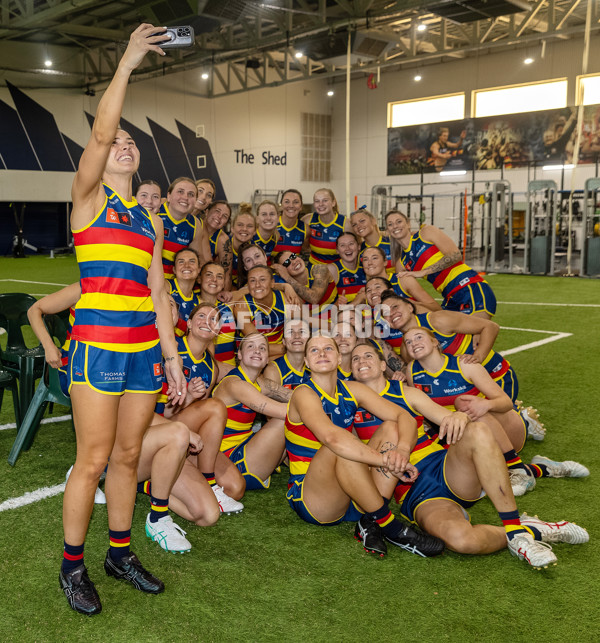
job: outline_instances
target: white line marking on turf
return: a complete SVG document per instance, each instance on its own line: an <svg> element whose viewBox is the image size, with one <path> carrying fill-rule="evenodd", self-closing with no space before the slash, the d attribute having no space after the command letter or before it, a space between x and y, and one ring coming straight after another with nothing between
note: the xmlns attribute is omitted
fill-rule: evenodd
<svg viewBox="0 0 600 643"><path fill-rule="evenodd" d="M545 344L550 343L573 335L570 333L535 329L508 327L501 326L501 329L518 331L539 333L551 335L551 337L515 347L511 349L501 351L502 356L506 356L518 353L532 348L536 348Z"/></svg>
<svg viewBox="0 0 600 643"><path fill-rule="evenodd" d="M52 282L32 281L28 280L10 279L0 279L0 282L5 282L26 283L40 285L66 286L70 284L56 283Z"/></svg>
<svg viewBox="0 0 600 643"><path fill-rule="evenodd" d="M41 424L46 424L67 421L71 419L71 415L65 415L61 416L57 416L53 417L45 418L41 420ZM0 431L3 430L16 429L16 423L7 423L9 424L0 425Z"/></svg>
<svg viewBox="0 0 600 643"><path fill-rule="evenodd" d="M0 512L11 509L19 508L39 501L46 498L52 497L64 492L66 483L62 483L51 487L43 487L32 492L26 492L23 496L8 499L0 504Z"/></svg>

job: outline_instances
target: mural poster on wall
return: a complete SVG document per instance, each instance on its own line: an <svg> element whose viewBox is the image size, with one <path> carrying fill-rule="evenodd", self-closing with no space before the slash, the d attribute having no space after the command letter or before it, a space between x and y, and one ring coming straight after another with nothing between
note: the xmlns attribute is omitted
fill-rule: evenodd
<svg viewBox="0 0 600 643"><path fill-rule="evenodd" d="M572 163L576 136L577 109L568 107L560 110L549 110L446 122L388 129L388 153L387 174L392 175L475 169L479 170L518 167L534 161L549 164ZM579 163L593 163L600 152L600 104L584 107Z"/></svg>

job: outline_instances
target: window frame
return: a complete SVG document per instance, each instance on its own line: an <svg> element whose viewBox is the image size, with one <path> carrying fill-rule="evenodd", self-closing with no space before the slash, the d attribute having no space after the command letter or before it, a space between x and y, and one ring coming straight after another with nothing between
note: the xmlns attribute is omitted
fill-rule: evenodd
<svg viewBox="0 0 600 643"><path fill-rule="evenodd" d="M447 94L428 96L415 99L388 102L388 116L387 120L388 124L388 129L400 127L408 127L426 124L444 122L448 121L463 120L465 117L466 99L466 95L464 91L460 92L455 92ZM450 98L460 96L463 98L463 106L462 115L457 118L445 118L417 123L413 123L406 125L394 125L392 121L393 117L393 109L395 105L420 103L420 102L446 98Z"/></svg>
<svg viewBox="0 0 600 643"><path fill-rule="evenodd" d="M472 90L471 95L471 118L492 118L496 116L513 113L525 113L529 111L543 111L549 109L560 109L568 106L568 98L569 82L567 77L560 77L556 78L548 79L538 81L519 83L499 86L489 87ZM489 114L482 116L477 115L477 95L486 92L492 92L502 90L513 89L521 87L533 87L541 85L546 85L552 83L558 83L565 82L565 104L560 106L545 107L538 110L527 109L520 112L508 112L504 110L496 114Z"/></svg>

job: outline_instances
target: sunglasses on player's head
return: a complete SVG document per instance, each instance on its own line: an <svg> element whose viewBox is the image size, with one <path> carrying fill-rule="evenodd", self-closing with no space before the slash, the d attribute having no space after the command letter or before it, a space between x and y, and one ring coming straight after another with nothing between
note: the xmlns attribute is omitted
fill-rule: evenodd
<svg viewBox="0 0 600 643"><path fill-rule="evenodd" d="M292 253L287 259L282 262L282 266L288 268L291 263L294 260L298 257L298 254L294 253Z"/></svg>

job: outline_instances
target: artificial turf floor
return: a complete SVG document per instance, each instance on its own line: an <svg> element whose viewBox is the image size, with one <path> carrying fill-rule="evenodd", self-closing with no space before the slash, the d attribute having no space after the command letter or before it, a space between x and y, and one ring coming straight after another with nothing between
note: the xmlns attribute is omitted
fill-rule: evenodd
<svg viewBox="0 0 600 643"><path fill-rule="evenodd" d="M600 460L595 436L599 417L600 281L577 279L495 275L488 278L500 302L496 319L504 327L572 333L556 341L509 356L519 376L522 400L537 407L549 431L543 443L528 441L522 453L526 461L539 452L552 458L580 460L592 470L589 479L540 480L535 490L517 501L520 509L547 519L569 519L589 529L591 542L581 546L555 545L559 565L544 571L533 570L504 551L480 557L447 553L439 559L421 559L394 548L383 561L369 557L352 537L353 525L345 524L329 528L307 525L295 516L285 501L286 471L274 477L269 491L247 493L243 514L223 517L214 528L198 528L177 517L194 549L188 555L168 555L144 537L144 523L150 502L139 494L133 522L133 546L143 563L165 582L167 590L160 596L146 596L107 577L101 567L107 546L106 507L95 507L86 547L86 561L103 603L103 614L90 619L69 611L57 581L62 545L61 494L20 508L0 511L2 578L0 585L0 641L395 641L405 638L421 641L561 641L572 638L583 642L599 640L598 615L600 510L598 505ZM23 453L13 469L5 461L17 431L13 429L0 430L0 502L61 482L76 453L70 421L43 425L30 451ZM22 260L0 259L0 292L49 293L78 278L74 259L34 257ZM506 350L551 336L526 330L501 330L497 347ZM486 498L470 510L473 522L499 522L493 507ZM13 421L11 401L7 393L0 414L0 426ZM55 407L55 416L67 413L65 408Z"/></svg>

